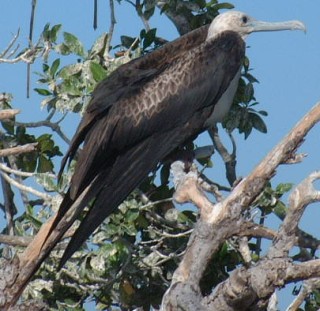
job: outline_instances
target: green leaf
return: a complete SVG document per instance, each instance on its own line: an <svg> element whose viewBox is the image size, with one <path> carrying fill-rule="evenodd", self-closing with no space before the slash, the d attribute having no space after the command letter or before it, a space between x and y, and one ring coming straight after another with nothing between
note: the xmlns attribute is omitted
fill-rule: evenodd
<svg viewBox="0 0 320 311"><path fill-rule="evenodd" d="M148 20L153 16L155 9L154 5L153 7L150 8L144 11L143 15L146 20Z"/></svg>
<svg viewBox="0 0 320 311"><path fill-rule="evenodd" d="M40 138L36 139L39 141L39 145L41 153L45 153L52 150L54 148L54 144L52 140L51 139L50 135L46 134L42 136L48 136L48 137L44 139L44 140Z"/></svg>
<svg viewBox="0 0 320 311"><path fill-rule="evenodd" d="M82 44L75 35L72 34L65 31L63 35L64 37L65 44L71 52L79 56L83 57L87 56L86 55L84 48Z"/></svg>
<svg viewBox="0 0 320 311"><path fill-rule="evenodd" d="M102 58L106 47L106 43L108 38L108 34L107 33L103 33L95 42L90 50L89 57L91 58L95 56L96 55L100 55Z"/></svg>
<svg viewBox="0 0 320 311"><path fill-rule="evenodd" d="M82 94L82 92L79 86L79 78L74 76L70 76L68 80L67 78L63 83L60 84L60 93L67 93L68 95L75 96L81 96Z"/></svg>
<svg viewBox="0 0 320 311"><path fill-rule="evenodd" d="M291 190L293 186L293 183L281 183L278 185L277 186L275 190L277 194L281 196L285 193Z"/></svg>
<svg viewBox="0 0 320 311"><path fill-rule="evenodd" d="M218 11L218 10L225 9L233 9L234 7L235 6L229 3L219 3L214 5L213 4L214 9Z"/></svg>
<svg viewBox="0 0 320 311"><path fill-rule="evenodd" d="M50 68L48 64L44 63L42 66L42 69L44 73L47 73Z"/></svg>
<svg viewBox="0 0 320 311"><path fill-rule="evenodd" d="M246 73L245 76L248 80L250 83L259 83L259 82L254 76L249 73Z"/></svg>
<svg viewBox="0 0 320 311"><path fill-rule="evenodd" d="M283 202L279 200L276 204L273 210L274 214L280 218L282 221L285 217L287 212L287 208Z"/></svg>
<svg viewBox="0 0 320 311"><path fill-rule="evenodd" d="M52 77L54 77L60 65L60 60L59 58L57 59L53 62L51 67L50 69L50 73Z"/></svg>
<svg viewBox="0 0 320 311"><path fill-rule="evenodd" d="M57 44L54 48L55 51L60 54L64 55L68 55L72 53L72 52L69 47L69 46L64 43L60 43L62 44Z"/></svg>
<svg viewBox="0 0 320 311"><path fill-rule="evenodd" d="M52 172L53 170L53 163L43 155L40 155L38 161L37 172L39 173Z"/></svg>
<svg viewBox="0 0 320 311"><path fill-rule="evenodd" d="M35 88L34 91L35 91L39 94L45 96L52 95L52 93L48 90L47 89Z"/></svg>
<svg viewBox="0 0 320 311"><path fill-rule="evenodd" d="M42 222L34 216L34 211L32 206L31 205L27 205L26 212L26 217L32 224L36 229L38 229L42 226Z"/></svg>
<svg viewBox="0 0 320 311"><path fill-rule="evenodd" d="M126 48L129 49L134 42L135 40L135 38L124 35L123 34L120 38L121 42L121 45Z"/></svg>
<svg viewBox="0 0 320 311"><path fill-rule="evenodd" d="M259 114L263 116L268 116L268 112L264 111L265 110L262 110L258 111Z"/></svg>
<svg viewBox="0 0 320 311"><path fill-rule="evenodd" d="M107 74L107 71L99 64L95 62L90 62L90 68L93 78L96 82L99 82L105 78Z"/></svg>
<svg viewBox="0 0 320 311"><path fill-rule="evenodd" d="M60 30L62 26L61 24L56 24L58 25L54 25L51 30L50 35L50 41L52 42L56 42L58 33Z"/></svg>
<svg viewBox="0 0 320 311"><path fill-rule="evenodd" d="M50 41L50 23L47 23L44 27L42 32L42 36L44 40L49 41Z"/></svg>
<svg viewBox="0 0 320 311"><path fill-rule="evenodd" d="M145 49L151 45L154 41L156 36L156 32L157 30L158 29L155 28L151 29L147 32L146 33L144 37L143 44L143 49Z"/></svg>
<svg viewBox="0 0 320 311"><path fill-rule="evenodd" d="M135 221L138 217L139 216L139 212L140 211L136 210L131 209L130 211L129 209L125 216L125 218L126 222L131 223Z"/></svg>
<svg viewBox="0 0 320 311"><path fill-rule="evenodd" d="M245 88L244 93L244 101L245 103L249 103L253 98L254 92L253 84L252 83L248 83Z"/></svg>
<svg viewBox="0 0 320 311"><path fill-rule="evenodd" d="M55 181L49 174L45 173L41 173L39 174L35 174L36 182L43 186L46 190L47 191L58 191L58 189L57 185Z"/></svg>
<svg viewBox="0 0 320 311"><path fill-rule="evenodd" d="M58 74L62 79L66 79L73 75L79 74L81 71L83 67L83 63L75 63L77 64L72 64L64 67L60 70Z"/></svg>
<svg viewBox="0 0 320 311"><path fill-rule="evenodd" d="M267 127L265 123L261 117L258 114L254 113L250 113L250 117L252 124L253 127L259 131L263 133L267 133Z"/></svg>
<svg viewBox="0 0 320 311"><path fill-rule="evenodd" d="M33 152L22 156L23 157L20 157L17 163L19 168L24 171L29 172L34 172L36 168L37 162L37 153Z"/></svg>

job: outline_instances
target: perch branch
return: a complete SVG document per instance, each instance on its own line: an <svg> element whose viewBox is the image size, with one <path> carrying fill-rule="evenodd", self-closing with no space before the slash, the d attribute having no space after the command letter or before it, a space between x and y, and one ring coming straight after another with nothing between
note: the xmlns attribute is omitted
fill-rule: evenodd
<svg viewBox="0 0 320 311"><path fill-rule="evenodd" d="M195 229L191 235L185 255L178 268L174 274L172 284L166 293L163 300L162 310L179 307L183 302L184 306L187 300L201 301L202 297L198 284L213 254L217 252L223 242L230 237L239 233L241 228L242 218L242 212L247 209L250 205L261 192L266 184L271 178L280 164L291 158L301 143L308 132L320 119L320 104L318 103L288 134L260 163L249 176L241 181L224 201L218 203L213 207L203 193L197 189L197 176L190 176L183 178L180 176L177 181L183 181L183 185L177 183L175 198L181 203L189 201L196 203L200 211L200 218ZM249 307L254 301L245 300L245 291L241 296ZM253 298L256 294L251 288L250 294ZM282 269L286 268L286 262L284 262ZM184 186L186 180L190 186ZM269 298L273 290L267 294ZM177 300L177 292L181 293ZM243 284L248 284L246 279ZM238 300L238 296L233 298ZM225 310L216 308L216 310ZM193 179L192 183L189 179Z"/></svg>

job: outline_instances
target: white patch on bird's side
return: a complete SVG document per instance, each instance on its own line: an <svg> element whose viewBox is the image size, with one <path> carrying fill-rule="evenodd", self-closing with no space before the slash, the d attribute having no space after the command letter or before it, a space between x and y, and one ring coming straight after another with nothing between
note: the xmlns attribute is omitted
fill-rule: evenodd
<svg viewBox="0 0 320 311"><path fill-rule="evenodd" d="M213 112L206 122L204 126L209 127L213 125L218 122L221 122L226 115L229 111L231 106L237 89L240 76L241 72L241 67L232 80L228 88L227 89L220 98L218 102L216 104L214 108Z"/></svg>

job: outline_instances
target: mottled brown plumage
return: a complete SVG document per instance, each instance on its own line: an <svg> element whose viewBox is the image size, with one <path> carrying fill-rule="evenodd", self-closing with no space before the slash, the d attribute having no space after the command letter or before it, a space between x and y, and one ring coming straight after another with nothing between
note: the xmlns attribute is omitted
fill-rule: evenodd
<svg viewBox="0 0 320 311"><path fill-rule="evenodd" d="M256 22L238 11L234 12L213 22L210 27L204 26L178 39L147 55L121 66L97 86L67 153L62 163L60 175L68 160L72 159L82 143L84 143L77 162L69 190L65 196L52 227L52 231L77 198L86 190L86 194L77 208L77 214L90 202L95 200L71 240L62 258L61 265L70 257L102 222L142 181L170 152L207 128L207 120L219 121L229 108L235 93L242 61L245 53L245 45L243 38L252 31L252 25L246 32L247 21ZM221 106L221 103L228 106L222 114L215 111L215 105ZM220 118L214 118L216 113Z"/></svg>

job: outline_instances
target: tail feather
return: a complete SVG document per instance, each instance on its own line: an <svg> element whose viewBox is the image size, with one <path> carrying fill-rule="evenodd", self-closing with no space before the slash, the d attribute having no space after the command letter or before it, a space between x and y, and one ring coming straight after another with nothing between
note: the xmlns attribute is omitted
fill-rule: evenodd
<svg viewBox="0 0 320 311"><path fill-rule="evenodd" d="M184 138L180 131L166 133L165 138L158 135L149 139L118 157L112 168L111 173L103 177L103 173L99 175L99 180L92 189L96 193L96 198L93 205L88 212L73 236L66 249L59 266L61 268L64 264L72 255L86 240L94 231L117 207L147 176L149 172L153 170L161 159L165 157L172 149L172 146L178 145ZM165 141L164 145L159 145L159 141ZM99 186L99 191L94 189Z"/></svg>

